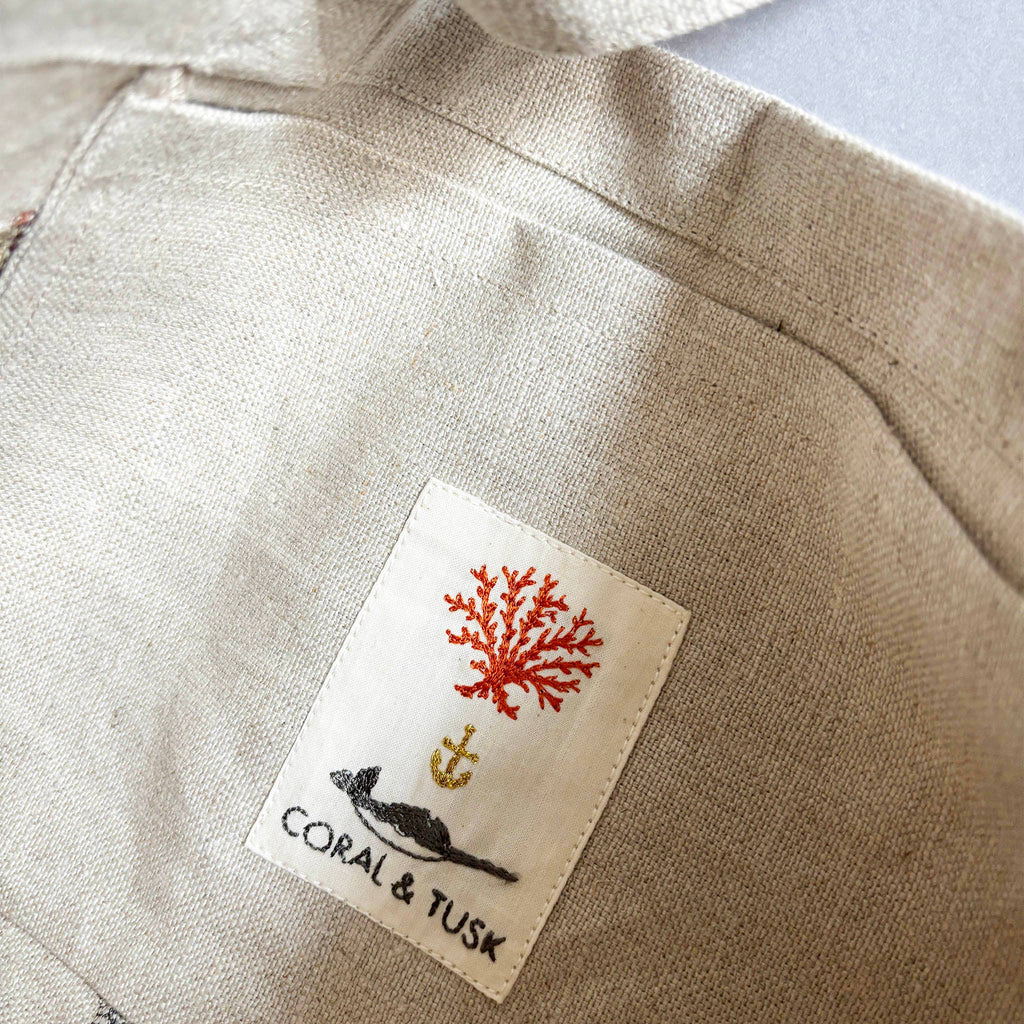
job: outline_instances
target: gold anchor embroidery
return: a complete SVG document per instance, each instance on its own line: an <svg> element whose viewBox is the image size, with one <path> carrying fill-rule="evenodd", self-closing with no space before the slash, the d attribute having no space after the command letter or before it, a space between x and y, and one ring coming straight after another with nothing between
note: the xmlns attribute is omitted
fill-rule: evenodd
<svg viewBox="0 0 1024 1024"><path fill-rule="evenodd" d="M440 749L435 749L431 757L430 764L433 777L436 783L442 787L452 789L461 787L467 784L472 776L472 772L466 771L455 777L453 773L461 758L466 758L475 765L479 759L478 754L467 752L466 747L469 740L476 730L474 726L467 724L461 744L455 745L449 737L444 737L443 746L452 753L444 770L439 770L443 756Z"/></svg>

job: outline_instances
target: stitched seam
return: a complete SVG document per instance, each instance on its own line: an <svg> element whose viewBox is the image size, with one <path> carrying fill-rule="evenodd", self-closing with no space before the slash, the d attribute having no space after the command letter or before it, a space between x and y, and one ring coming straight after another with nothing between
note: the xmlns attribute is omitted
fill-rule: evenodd
<svg viewBox="0 0 1024 1024"><path fill-rule="evenodd" d="M436 487L444 490L456 497L479 508L491 517L528 535L563 553L580 560L601 571L612 578L662 605L673 612L682 612L683 608L650 589L591 557L501 512L472 495L435 478L428 483L427 488Z"/></svg>
<svg viewBox="0 0 1024 1024"><path fill-rule="evenodd" d="M805 291L800 285L741 251L716 244L710 236L690 229L646 206L607 189L603 184L575 171L569 172L549 162L542 156L504 134L495 133L458 109L429 99L404 87L394 80L341 76L336 80L350 85L381 89L428 110L489 140L569 181L577 183L636 216L676 236L693 243L749 272L785 287L791 296L807 303L843 323L885 352L891 352L915 372L910 375L927 391L960 409L996 441L1016 451L1015 445L995 432L995 428L976 411L936 381L919 376L919 365L868 323L854 317L842 309ZM991 445L998 458L1006 459L1000 449ZM1006 463L1019 472L1019 468L1012 463ZM312 118L331 125L323 118Z"/></svg>
<svg viewBox="0 0 1024 1024"><path fill-rule="evenodd" d="M102 145L92 148L98 134L125 100L129 98L141 106L156 103L169 107L180 105L222 113L237 113L244 116L258 114L284 120L296 118L314 123L344 138L351 145L371 155L384 166L412 169L417 174L427 174L422 169L387 157L371 146L331 121L308 114L270 110L239 110L213 103L192 100L178 101L172 98L161 101L150 97L141 97L127 93L137 79L125 84L91 130L91 137L87 136L80 145L81 151L73 155L50 195L57 201L50 203L37 222L37 229L45 228L48 217L57 214L65 199L72 180L85 165L85 158L90 152L94 159L104 150ZM889 423L889 419L872 390L832 354L817 347L807 340L791 333L779 331L783 335L825 358L862 391L880 413L884 422ZM551 315L589 331L596 336L613 340L611 336L597 329L592 325L539 300L530 294L520 293L522 298ZM668 275L663 275L674 285L702 298L720 308L754 323L767 327L759 320ZM11 280L16 277L17 263L24 258L38 238L38 230L29 234L24 245L18 251L0 283L0 302ZM992 455L1018 478L1024 475L1021 470L1004 451L992 444L991 438L984 431L977 438ZM930 478L921 468L919 461L898 432L893 431L894 435L944 507L949 507L947 498L932 485ZM909 370L906 376L918 385L926 395L953 413L943 395ZM491 280L476 271L468 271L478 279L506 295L516 294L508 286ZM37 303L21 330L22 337L35 316L46 293L42 292L37 299ZM964 527L959 514L950 510L976 548L978 543L972 532ZM978 549L983 558L1005 580L1005 575L984 552ZM1016 448L1007 440L994 436L1017 456ZM439 252L437 256L466 273L465 268L446 259ZM16 355L17 343L11 342L10 356ZM407 242L398 233L391 231L392 237ZM61 268L71 261L70 251ZM975 417L974 422L985 427L980 418ZM509 211L509 217L516 217L514 211ZM583 244L593 244L586 239L582 239ZM0 318L4 311L0 303ZM911 364L903 363L904 369ZM519 218L531 223L527 218Z"/></svg>
<svg viewBox="0 0 1024 1024"><path fill-rule="evenodd" d="M406 88L393 79L378 79L342 76L339 80L348 84L372 87L392 92L401 98L430 110L544 167L559 176L578 183L656 226L697 243L712 252L740 265L784 284L800 296L888 348L892 348L879 331L863 321L858 320L840 308L803 291L799 285L740 250L722 246L712 241L711 237L686 227L657 211L609 189L600 182L583 174L564 170L517 141L511 141L511 136L494 132L457 108L434 101Z"/></svg>
<svg viewBox="0 0 1024 1024"><path fill-rule="evenodd" d="M351 145L376 159L384 166L410 170L419 174L428 174L420 168L384 155L372 146L332 121L309 114L275 110L259 110L226 107L219 104L193 100L179 100L173 97L161 101L151 97L141 97L127 92L138 79L134 79L122 86L122 93L115 97L92 131L97 134L125 100L129 98L141 106L158 103L169 108L179 105L222 113L235 113L245 116L259 114L284 120L295 118L315 124L343 138ZM949 506L947 498L934 487L929 476L922 470L919 461L898 432L893 431L893 435L943 506L948 509L988 565L1016 591L1017 587L980 547L974 533L965 527L958 513ZM872 390L832 354L817 347L807 340L789 332L777 332L824 358L843 374L851 383L855 384L878 411L884 423L889 424L889 419ZM84 168L85 158L96 139L83 140L81 153L75 154L62 175L66 180L58 181L51 194L58 201L49 206L49 214L54 215L63 203L71 178L76 177L80 162ZM567 323L589 331L592 335L610 340L617 340L592 325L528 294L520 292L519 296L537 308ZM762 321L713 297L698 291L686 283L668 275L662 275L673 284L732 314L742 317L750 322L767 327ZM978 438L988 451L992 454L1017 477L1024 475L1019 467L1002 451L993 445L986 434L982 433ZM919 386L928 397L949 409L944 396L910 371L906 375ZM468 270L471 275L505 295L517 294L505 284L493 281L475 270ZM18 252L16 259L24 258L38 236L33 231ZM0 300L14 275L17 266L9 265L10 272L0 282ZM465 267L437 253L437 257L467 274ZM39 307L45 291L21 331L23 335ZM1007 440L994 436L1017 455L1015 447ZM391 237L407 243L397 232L391 231ZM97 157L103 150L102 145L96 148L93 157ZM15 355L17 344L12 342L11 355ZM975 416L975 421L984 428L982 421ZM514 211L507 211L510 217L517 216ZM586 239L582 239L583 244L595 244ZM70 261L70 252L62 267ZM525 222L534 223L526 218L519 217ZM0 304L0 317L4 310ZM663 273L654 268L653 273ZM60 189L66 190L58 195Z"/></svg>
<svg viewBox="0 0 1024 1024"><path fill-rule="evenodd" d="M503 990L495 990L476 980L439 952L406 933L380 919L374 914L305 872L283 862L266 851L258 841L249 839L246 844L247 848L263 857L275 865L313 885L355 910L386 930L424 951L484 993L496 998L501 996ZM282 766L281 775L285 771ZM270 795L266 800L269 804Z"/></svg>
<svg viewBox="0 0 1024 1024"><path fill-rule="evenodd" d="M434 248L428 250L412 243L419 252L429 251L429 256L451 267L454 272L469 275L507 298L525 301L538 310L563 324L585 330L593 337L616 343L621 342L621 334L614 334L527 292L491 278ZM752 322L764 329L778 333L826 360L861 391L881 414L888 425L888 420L872 390L859 380L849 368L832 353L789 331L776 329L774 326L669 276L664 275L671 283L728 312ZM985 429L986 425L969 408L949 394L930 387L925 379L915 372L918 364L906 360L907 374L929 396L950 413L955 414L957 409L950 408L949 399L973 418L975 427ZM981 438L1001 463L1016 474L1024 475L1024 467L1019 466L990 442L984 431ZM410 243L407 237L387 227L381 227L382 232L400 243ZM1016 446L1009 440L992 431L992 439L1004 445L1017 455ZM901 448L907 449L901 438ZM653 267L655 273L663 273Z"/></svg>
<svg viewBox="0 0 1024 1024"><path fill-rule="evenodd" d="M502 989L503 993L507 993L514 981L520 967L532 948L534 942L559 896L565 881L575 866L579 856L607 802L629 754L652 706L656 687L663 678L663 671L667 672L666 665L688 622L688 615L682 615L673 633L616 758L611 771L588 819L569 854L557 879L523 946L519 957L511 969Z"/></svg>
<svg viewBox="0 0 1024 1024"><path fill-rule="evenodd" d="M9 910L0 908L0 925L6 925L22 935L31 943L37 947L58 966L92 994L98 1001L107 1006L112 1005L98 991L96 986L65 958L56 952L27 927L15 921L13 917L13 907Z"/></svg>
<svg viewBox="0 0 1024 1024"><path fill-rule="evenodd" d="M827 359L864 392L877 408L880 404L873 394L838 357L800 336L697 288L686 281L659 267L622 254L588 238L545 225L501 204L494 204L511 218L531 225L540 230L558 233L583 244L605 249L616 257L661 277L667 282L750 322L782 335ZM936 381L921 375L919 364L886 342L871 346L884 358L888 358L883 349L890 348L899 358L900 368L920 389L952 415L962 414L970 420L978 438L1000 462L1017 475L1024 476L1024 468L1006 454L1005 448L1018 460L1024 460L1024 454L1013 441L1002 436L973 409ZM386 154L364 139L353 129L328 118L309 113L262 108L233 107L210 101L190 98L182 101L187 106L223 112L307 121L332 131L388 168L409 171L445 182L451 188L467 192L479 202L487 201L472 190L453 183L406 160ZM583 327L594 336L618 342L622 335L613 335L524 291L514 290L504 283L497 282L432 249L431 254L462 272L469 273L506 295L515 295L571 325ZM785 281L763 268L753 266L742 268L763 276L771 283L782 286L798 299L803 297ZM382 225L376 225L380 231L405 244L409 242L406 236ZM709 251L725 260L738 263L727 250L705 246ZM572 180L556 169L536 161L540 166L567 180ZM617 307L633 314L639 311L621 302ZM850 319L850 326L857 334L856 324ZM873 338L865 337L870 346Z"/></svg>
<svg viewBox="0 0 1024 1024"><path fill-rule="evenodd" d="M360 610L288 754L277 775L246 840L248 846L279 866L316 885L437 959L480 990L498 999L500 992L478 982L434 948L388 925L357 903L321 883L267 855L253 835L266 819L286 773L294 760L307 734L311 730L336 676L336 672L344 663L345 657L357 641L364 621L394 569L421 512L427 507L426 498L434 481L430 481L416 503L366 601Z"/></svg>
<svg viewBox="0 0 1024 1024"><path fill-rule="evenodd" d="M874 332L859 330L857 322L840 310L826 306L766 268L754 263L746 265L731 251L702 241L703 236L693 234L689 240L717 256L784 289L797 301L805 300L843 320L883 358L889 359L888 351L895 355L905 376L952 415L966 417L979 439L1000 462L1019 476L1024 476L1024 451L998 431L970 406L936 380L923 375L920 365ZM706 292L658 266L620 253L588 238L545 225L500 204L496 205L508 215L543 230L565 235L580 243L606 249L618 258L659 276L671 284L762 327L772 330L825 357L859 385L877 407L879 402L837 357L804 338ZM483 201L476 193L406 160L386 154L362 138L355 129L317 114L275 109L236 107L202 99L189 98L183 101L185 105L225 112L298 119L325 127L386 166L436 178ZM568 323L586 328L594 336L613 341L619 339L523 291L516 291L475 271L468 272L507 295L515 294ZM510 152L531 160L557 176L574 183L576 179L509 145ZM378 224L380 230L406 244L409 238ZM463 265L431 249L432 254L465 272ZM375 85L357 79L340 79L355 85ZM684 236L663 224L652 224L680 236ZM634 307L619 303L619 308L635 313ZM502 145L501 140L485 137ZM594 187L595 193L607 198ZM628 213L636 212L624 206Z"/></svg>
<svg viewBox="0 0 1024 1024"><path fill-rule="evenodd" d="M432 111L486 138L568 180L576 182L654 225L697 243L703 248L786 285L796 293L832 315L839 318L884 346L890 347L878 331L839 308L802 291L799 286L740 250L724 247L712 241L711 237L684 226L653 209L609 189L600 182L583 174L564 170L517 141L513 142L511 136L494 132L457 108L435 101L406 88L393 79L376 79L342 75L338 80L347 84L376 88L393 93L403 99Z"/></svg>
<svg viewBox="0 0 1024 1024"><path fill-rule="evenodd" d="M48 196L41 203L39 216L34 223L35 230L26 234L24 242L10 258L0 284L0 303L4 298L21 265L33 248L33 244L52 219L57 216L71 192L79 171L84 171L88 157L99 154L110 139L104 137L94 152L93 148L104 135L104 129L124 104L132 88L141 76L141 72L119 88L104 110L97 117L70 155ZM32 311L22 325L17 339L12 339L10 352L12 356L41 307L53 284L61 279L64 272L70 264L81 238L77 235L75 241L69 245L63 259L49 279L49 285L38 293Z"/></svg>
<svg viewBox="0 0 1024 1024"><path fill-rule="evenodd" d="M393 548L344 642L245 840L248 847L284 869L314 884L434 957L486 994L500 1000L510 989L582 848L593 829L652 704L655 689L667 671L666 665L689 619L689 613L680 606L590 557L502 513L469 494L432 477L423 489ZM501 988L494 989L474 979L432 947L386 924L355 902L267 854L254 834L267 818L282 781L314 723L347 653L356 643L364 620L391 575L422 511L427 508L431 494L440 489L479 509L503 524L513 527L561 552L595 567L620 583L657 602L677 615L678 621L591 814L570 851L564 865Z"/></svg>

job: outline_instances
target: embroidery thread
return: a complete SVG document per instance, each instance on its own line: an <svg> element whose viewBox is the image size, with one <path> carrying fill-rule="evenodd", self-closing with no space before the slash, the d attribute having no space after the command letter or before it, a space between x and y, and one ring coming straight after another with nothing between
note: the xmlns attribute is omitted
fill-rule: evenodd
<svg viewBox="0 0 1024 1024"><path fill-rule="evenodd" d="M10 257L17 248L23 236L38 215L36 210L25 210L18 214L10 224L0 227L0 270L2 270Z"/></svg>
<svg viewBox="0 0 1024 1024"><path fill-rule="evenodd" d="M442 745L453 754L442 772L440 767L443 756L440 749L435 749L431 757L430 763L432 775L436 783L442 787L452 789L459 788L467 784L472 776L472 771L466 771L456 777L453 773L461 758L465 758L475 765L479 760L479 755L469 752L466 748L468 741L476 731L474 726L466 724L461 744L455 745L449 737L444 737Z"/></svg>
<svg viewBox="0 0 1024 1024"><path fill-rule="evenodd" d="M499 615L502 632L498 638L497 603L490 598L498 577L489 577L486 564L469 572L477 580L476 597L465 598L462 593L443 595L450 612L462 612L472 628L464 625L458 634L446 629L450 644L467 645L484 656L470 661L470 667L481 674L475 684L455 684L455 691L466 697L490 698L499 712L515 720L520 706L508 703L507 688L514 685L529 693L532 688L537 694L541 711L548 705L557 713L567 692L579 692L580 676L590 679L599 662L587 660L591 649L602 645L585 608L571 619L571 626L556 625L559 613L569 611L565 596L556 596L557 581L548 574L538 586L532 566L523 573L501 566L506 586L498 598L504 606ZM524 591L537 585L530 608L520 615L527 598Z"/></svg>
<svg viewBox="0 0 1024 1024"><path fill-rule="evenodd" d="M391 848L415 859L426 861L447 861L483 871L508 882L517 882L518 876L486 859L479 858L452 845L451 837L447 826L428 809L400 802L385 803L372 797L371 793L381 774L381 766L363 768L354 774L347 770L331 772L330 777L334 785L349 796L356 814L365 827ZM397 844L379 831L369 822L368 817L380 824L389 826L401 836L409 839L425 853L414 852Z"/></svg>

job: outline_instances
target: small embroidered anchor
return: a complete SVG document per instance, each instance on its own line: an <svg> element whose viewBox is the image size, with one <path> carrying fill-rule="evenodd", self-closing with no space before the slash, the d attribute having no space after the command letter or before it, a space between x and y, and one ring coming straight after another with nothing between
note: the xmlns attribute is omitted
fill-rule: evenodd
<svg viewBox="0 0 1024 1024"><path fill-rule="evenodd" d="M466 771L456 777L453 773L461 758L465 758L475 765L480 758L477 754L468 752L466 748L468 741L476 731L474 726L467 724L461 744L455 745L449 737L444 737L443 746L453 754L442 772L440 767L443 756L440 749L435 749L431 757L430 764L433 777L436 783L442 787L452 789L459 788L467 784L472 776L472 771Z"/></svg>

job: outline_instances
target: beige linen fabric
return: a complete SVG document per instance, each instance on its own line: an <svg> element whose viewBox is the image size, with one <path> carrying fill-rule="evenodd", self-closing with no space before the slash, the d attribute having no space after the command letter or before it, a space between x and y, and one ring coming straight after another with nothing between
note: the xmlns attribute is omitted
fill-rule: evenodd
<svg viewBox="0 0 1024 1024"><path fill-rule="evenodd" d="M315 85L323 71L317 42L317 10L315 0L288 0L284 3L243 0L176 0L170 3L145 0L4 0L0 7L0 65L33 67L50 62L64 61L122 65L184 65L207 72L270 81L285 85Z"/></svg>
<svg viewBox="0 0 1024 1024"><path fill-rule="evenodd" d="M1019 220L852 142L779 103L655 50L579 62L523 53L496 43L446 3L397 8L324 6L318 25L327 85L303 90L168 69L147 70L122 89L84 138L0 279L0 758L0 910L136 1024L214 1021L1013 1021L1024 1009L1024 512L1023 229ZM242 843L351 624L424 482L438 475L692 610L686 639L609 804L507 1001L499 1007L402 940L244 849Z"/></svg>
<svg viewBox="0 0 1024 1024"><path fill-rule="evenodd" d="M22 211L36 209L49 191L63 163L116 90L136 74L137 69L85 64L52 64L21 68L5 68L0 76L0 224L6 225Z"/></svg>
<svg viewBox="0 0 1024 1024"><path fill-rule="evenodd" d="M73 1021L82 1024L99 1024L108 1008L83 982L21 929L0 915L0 1013L4 1022Z"/></svg>
<svg viewBox="0 0 1024 1024"><path fill-rule="evenodd" d="M626 49L688 33L722 21L768 2L764 0L460 0L460 4L491 35L508 43L532 50L593 55Z"/></svg>

